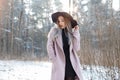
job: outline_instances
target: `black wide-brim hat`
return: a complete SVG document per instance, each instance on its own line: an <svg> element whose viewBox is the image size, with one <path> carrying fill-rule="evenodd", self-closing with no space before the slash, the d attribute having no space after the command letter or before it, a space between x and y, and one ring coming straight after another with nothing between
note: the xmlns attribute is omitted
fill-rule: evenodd
<svg viewBox="0 0 120 80"><path fill-rule="evenodd" d="M69 13L65 12L56 12L51 15L52 19L53 22L56 23L57 23L59 15L60 16L61 16L65 17L70 20L72 28L73 27L77 25L78 25L76 20L73 19L73 18Z"/></svg>
<svg viewBox="0 0 120 80"><path fill-rule="evenodd" d="M51 15L52 19L53 22L56 23L58 19L59 16L62 16L62 13L60 12L56 12Z"/></svg>
<svg viewBox="0 0 120 80"><path fill-rule="evenodd" d="M56 12L54 13L53 13L51 17L52 17L52 21L55 23L57 22L59 16L62 16L70 20L70 21L74 19L72 17L69 13L65 12Z"/></svg>

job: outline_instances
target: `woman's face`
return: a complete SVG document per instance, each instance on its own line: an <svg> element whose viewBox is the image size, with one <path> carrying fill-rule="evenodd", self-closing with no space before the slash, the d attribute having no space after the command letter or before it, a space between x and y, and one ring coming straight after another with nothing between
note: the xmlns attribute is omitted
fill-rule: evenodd
<svg viewBox="0 0 120 80"><path fill-rule="evenodd" d="M58 19L57 24L59 28L64 29L66 27L65 22L65 20L63 16L59 16Z"/></svg>

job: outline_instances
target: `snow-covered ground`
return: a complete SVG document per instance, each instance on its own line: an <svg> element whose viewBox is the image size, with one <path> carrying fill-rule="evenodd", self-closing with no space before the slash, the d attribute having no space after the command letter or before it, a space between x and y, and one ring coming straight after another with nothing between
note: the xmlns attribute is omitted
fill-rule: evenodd
<svg viewBox="0 0 120 80"><path fill-rule="evenodd" d="M30 61L0 61L0 80L50 80L51 65L51 63L45 62Z"/></svg>
<svg viewBox="0 0 120 80"><path fill-rule="evenodd" d="M0 61L0 80L50 80L51 70L52 64L50 62L36 61L18 61L12 60L10 61ZM102 66L92 66L90 67L86 65L83 65L82 68L83 75L85 79L86 80L120 80L120 69L118 69L117 67L107 68L106 66L106 68Z"/></svg>

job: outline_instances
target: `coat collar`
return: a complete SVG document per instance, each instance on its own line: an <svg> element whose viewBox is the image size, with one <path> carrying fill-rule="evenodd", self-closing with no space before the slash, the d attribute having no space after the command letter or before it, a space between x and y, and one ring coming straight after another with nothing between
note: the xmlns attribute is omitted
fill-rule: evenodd
<svg viewBox="0 0 120 80"><path fill-rule="evenodd" d="M56 41L58 45L61 49L62 50L63 50L63 46L62 39L62 34L61 36L62 32L62 29L58 28L57 29L58 31L56 35Z"/></svg>
<svg viewBox="0 0 120 80"><path fill-rule="evenodd" d="M54 36L56 41L58 45L61 49L63 52L63 48L62 35L62 29L61 29L58 27L57 26L55 30L54 33L55 31L55 36ZM70 41L70 48L72 46Z"/></svg>

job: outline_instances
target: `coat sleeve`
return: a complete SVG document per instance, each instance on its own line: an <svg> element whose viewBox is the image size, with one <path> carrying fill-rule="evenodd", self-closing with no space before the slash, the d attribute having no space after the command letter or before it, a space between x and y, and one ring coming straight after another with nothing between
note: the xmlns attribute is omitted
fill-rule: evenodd
<svg viewBox="0 0 120 80"><path fill-rule="evenodd" d="M53 33L54 31L52 27L50 31L48 34L47 46L47 50L48 56L51 61L53 61L55 57L55 53L54 48L55 50L54 46L54 42L53 37L54 36Z"/></svg>
<svg viewBox="0 0 120 80"><path fill-rule="evenodd" d="M80 49L80 36L79 29L74 29L73 32L73 48L75 51L79 51Z"/></svg>

